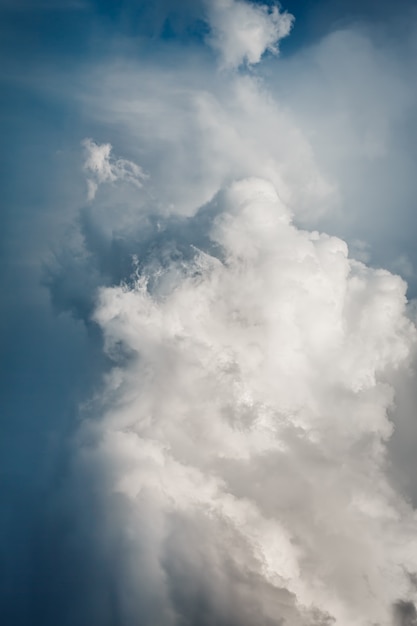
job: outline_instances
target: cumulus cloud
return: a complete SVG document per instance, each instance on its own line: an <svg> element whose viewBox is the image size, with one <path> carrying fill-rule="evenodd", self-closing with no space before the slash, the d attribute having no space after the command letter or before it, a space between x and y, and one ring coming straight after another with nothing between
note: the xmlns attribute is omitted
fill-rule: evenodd
<svg viewBox="0 0 417 626"><path fill-rule="evenodd" d="M271 182L250 178L229 185L193 218L185 218L185 254L155 236L153 248L138 257L136 273L122 285L100 289L94 317L104 333L106 350L115 362L97 406L101 418L87 421L79 437L79 463L86 477L92 472L103 494L104 517L113 524L113 497L122 497L124 514L117 518L116 531L129 550L125 565L130 587L138 580L149 600L129 598L131 618L140 611L142 623L275 624L285 620L292 624L335 623L345 625L390 624L394 604L399 616L416 600L411 578L417 569L414 511L395 491L387 475L386 444L393 430L388 413L393 408L395 374L406 369L415 351L416 330L406 315L405 283L387 271L371 269L349 257L346 244L338 238L297 229ZM195 246L195 233L206 233L206 242ZM173 227L160 221L159 230ZM146 581L135 571L146 570Z"/></svg>
<svg viewBox="0 0 417 626"><path fill-rule="evenodd" d="M238 0L210 0L208 4L208 16L211 32L208 40L210 44L220 55L222 66L226 68L236 68L245 63L250 65L259 63L263 54L267 51L277 54L279 41L289 35L295 17L286 12L281 12L278 7Z"/></svg>
<svg viewBox="0 0 417 626"><path fill-rule="evenodd" d="M89 186L89 202L80 211L45 278L56 308L84 321L90 331L82 336L98 350L97 327L102 335L105 356L92 368L105 373L101 386L95 384L72 431L69 472L50 508L45 543L47 581L36 585L47 598L37 611L44 622L73 625L271 626L279 624L361 626L415 623L417 556L415 510L396 482L401 458L407 456L407 495L415 495L415 388L416 330L406 298L406 285L400 277L368 265L374 251L361 230L348 229L353 245L322 231L324 222L334 234L338 221L375 224L375 202L353 203L367 187L354 168L388 174L392 153L392 130L415 96L399 77L389 98L383 71L394 80L397 66L368 36L349 30L332 34L317 46L273 66L275 73L249 70L289 32L293 18L268 4L216 0L204 6L211 30L208 40L219 56L202 53L194 40L184 54L171 40L163 43L178 63L162 51L152 64L145 53L139 60L120 58L80 70L75 98L87 123L76 139L97 133L106 143L84 140L84 170ZM396 264L399 271L412 275L412 264L405 252Z"/></svg>

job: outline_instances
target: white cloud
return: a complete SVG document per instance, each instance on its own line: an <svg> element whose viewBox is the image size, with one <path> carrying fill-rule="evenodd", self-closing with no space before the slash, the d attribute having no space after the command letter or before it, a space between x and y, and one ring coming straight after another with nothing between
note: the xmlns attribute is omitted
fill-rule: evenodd
<svg viewBox="0 0 417 626"><path fill-rule="evenodd" d="M147 188L155 200L151 207L165 213L192 214L200 206L211 199L220 187L236 178L251 176L260 176L271 180L282 198L300 219L311 220L326 212L338 202L337 191L334 184L318 169L313 151L306 135L301 132L290 109L273 98L266 85L254 76L220 75L202 60L198 71L184 63L174 77L161 66L150 68L135 64L121 68L112 67L93 72L86 77L88 95L82 100L82 106L105 126L111 124L119 129L118 142L129 145L130 150L137 151L138 159L151 174L151 182Z"/></svg>
<svg viewBox="0 0 417 626"><path fill-rule="evenodd" d="M84 139L83 144L86 154L84 166L85 171L93 178L87 178L88 188L88 199L91 200L95 197L99 184L108 182L113 183L117 181L124 181L130 183L139 188L141 188L147 176L139 166L131 161L124 159L114 159L111 155L112 147L110 143L101 144L97 144L90 139Z"/></svg>
<svg viewBox="0 0 417 626"><path fill-rule="evenodd" d="M289 35L293 23L294 17L286 12L281 12L278 7L252 3L239 0L208 0L208 17L212 33L208 39L211 46L220 54L221 63L224 68L236 68L245 63L249 65L259 63L263 54L267 51L277 54L279 41Z"/></svg>
<svg viewBox="0 0 417 626"><path fill-rule="evenodd" d="M151 65L128 61L95 68L85 74L81 106L103 128L111 127L115 143L137 153L137 159L152 175L161 210L190 213L213 196L220 187L234 178L254 175L271 179L283 199L302 223L336 233L348 241L364 241L370 263L401 272L410 281L411 295L416 295L417 260L413 238L416 183L413 173L416 159L413 137L417 128L415 74L415 56L411 48L415 39L410 25L411 32L400 41L392 34L381 42L381 33L352 27L332 33L313 45L278 60L270 59L258 68L258 78L220 72L195 49L185 55L175 50L178 60L175 74L162 63ZM398 262L405 254L408 261L407 265Z"/></svg>
<svg viewBox="0 0 417 626"><path fill-rule="evenodd" d="M91 198L101 182L111 184L82 217L77 254L68 254L54 287L63 287L62 301L79 308L85 319L95 301L94 319L102 328L108 353L116 363L77 438L76 465L84 489L101 513L94 521L99 551L117 553L117 596L127 623L215 626L275 626L282 618L293 626L335 623L342 626L391 626L393 605L405 614L416 599L417 546L415 512L393 483L407 440L407 472L414 483L414 429L416 330L408 317L404 281L386 271L365 266L374 253L360 227L372 224L383 248L387 235L379 209L392 173L403 161L392 156L394 130L414 97L388 52L383 54L367 37L349 31L334 34L306 53L278 64L272 87L252 75L218 72L214 63L197 56L170 69L136 62L97 68L86 78L82 111L107 130L112 144L126 147L152 176L144 194L138 192L145 175L133 162L112 158L110 144L85 143ZM241 2L212 3L212 41L228 68L257 62L277 37L271 11ZM333 232L340 223L352 237L352 260L344 240L314 231L324 215ZM398 270L412 274L413 266L408 255L396 256ZM292 215L298 224L310 225L306 232L292 224Z"/></svg>
<svg viewBox="0 0 417 626"><path fill-rule="evenodd" d="M252 624L248 607L257 601L256 623L272 624L285 615L294 624L326 623L331 617L344 626L366 626L370 623L390 624L392 605L399 599L416 600L408 574L417 571L417 547L413 509L393 490L386 473L386 443L393 429L387 416L394 399L394 373L407 367L416 345L416 330L406 316L405 284L400 278L349 259L345 242L327 235L298 230L271 183L257 179L245 179L230 186L192 220L191 234L206 230L217 253L196 249L192 259L167 253L164 239L149 259L141 259L141 271L134 285L102 289L94 317L103 330L108 352L118 363L106 383L103 418L86 424L84 431L89 446L80 450L86 464L106 468L105 492L121 494L129 504L129 512L119 531L123 537L129 527L130 559L150 568L162 612L172 616L179 607L166 590L175 586L175 568L182 559L182 611L195 602L193 586L197 585L214 614L213 623L221 623L221 587L227 585L231 596L239 597L239 609L230 606L229 623ZM210 584L197 566L200 550L206 556ZM181 527L189 528L187 538L181 538ZM154 520L155 528L148 527L146 520ZM130 359L123 365L125 350Z"/></svg>

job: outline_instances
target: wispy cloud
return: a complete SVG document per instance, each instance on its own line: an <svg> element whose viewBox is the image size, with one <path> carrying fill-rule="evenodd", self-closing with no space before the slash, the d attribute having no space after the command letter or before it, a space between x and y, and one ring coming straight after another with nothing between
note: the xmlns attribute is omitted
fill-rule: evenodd
<svg viewBox="0 0 417 626"><path fill-rule="evenodd" d="M115 183L118 181L123 181L131 184L139 188L143 187L143 182L148 177L137 164L125 159L113 159L111 153L112 148L110 144L97 144L90 139L85 139L83 143L86 153L84 168L90 177L87 179L88 185L88 200L94 199L99 184L108 183Z"/></svg>

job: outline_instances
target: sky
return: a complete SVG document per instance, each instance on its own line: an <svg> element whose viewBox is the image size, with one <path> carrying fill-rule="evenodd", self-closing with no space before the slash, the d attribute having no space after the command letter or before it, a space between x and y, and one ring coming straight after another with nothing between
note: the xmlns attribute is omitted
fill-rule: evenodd
<svg viewBox="0 0 417 626"><path fill-rule="evenodd" d="M273 0L0 0L0 121L2 134L0 240L1 265L0 614L8 626L415 626L417 622L417 418L416 414L417 226L417 6L414 1Z"/></svg>

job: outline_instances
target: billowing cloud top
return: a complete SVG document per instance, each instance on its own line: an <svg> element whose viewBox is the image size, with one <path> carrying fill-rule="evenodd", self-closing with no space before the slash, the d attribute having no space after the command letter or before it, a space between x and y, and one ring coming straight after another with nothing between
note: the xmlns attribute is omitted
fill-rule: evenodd
<svg viewBox="0 0 417 626"><path fill-rule="evenodd" d="M289 35L294 17L286 12L281 12L277 6L269 7L263 4L250 3L239 0L211 0L207 3L211 34L208 39L209 43L219 52L223 67L235 68L244 63L251 64L259 63L263 54L267 51L277 53L279 40Z"/></svg>
<svg viewBox="0 0 417 626"><path fill-rule="evenodd" d="M83 464L107 467L106 490L125 496L131 505L123 524L135 529L128 539L131 560L137 559L147 571L146 593L157 590L160 604L142 622L178 623L175 614L194 610L196 587L209 613L205 623L274 624L284 619L294 624L327 623L328 618L345 625L388 624L397 598L415 598L410 575L417 562L414 512L394 491L385 476L385 443L393 430L387 416L393 402L395 372L406 367L416 342L416 330L405 314L405 285L399 278L348 259L346 243L336 238L296 229L271 183L258 179L244 179L221 192L195 219L189 233L205 231L209 238L207 250L192 248L186 257L175 246L175 233L169 225L149 256L142 257L132 284L101 289L94 317L103 330L108 353L118 364L107 381L105 412L99 423L87 424L83 437L96 439L95 449L82 451ZM227 585L229 598L224 597L221 586ZM135 611L144 612L140 599Z"/></svg>
<svg viewBox="0 0 417 626"><path fill-rule="evenodd" d="M416 90L412 81L414 40L401 21L401 44L395 44L365 24L335 30L314 44L290 51L279 44L292 28L294 16L270 1L218 0L103 3L66 3L60 13L52 2L33 3L32 18L44 13L70 22L78 12L94 24L79 60L57 55L71 67L65 77L48 62L17 76L12 110L24 90L31 93L27 117L46 120L35 138L17 121L22 150L16 149L19 194L8 231L7 255L16 259L4 294L8 316L8 360L1 379L10 411L0 459L6 464L7 509L0 547L5 564L0 593L3 619L12 626L272 626L415 626L417 619L416 369L417 343L415 303L408 303L405 277L415 277L410 214L417 188L413 171ZM29 3L6 4L9 23ZM42 196L34 180L41 180L50 195ZM58 99L64 112L55 120ZM23 399L13 405L10 392Z"/></svg>

